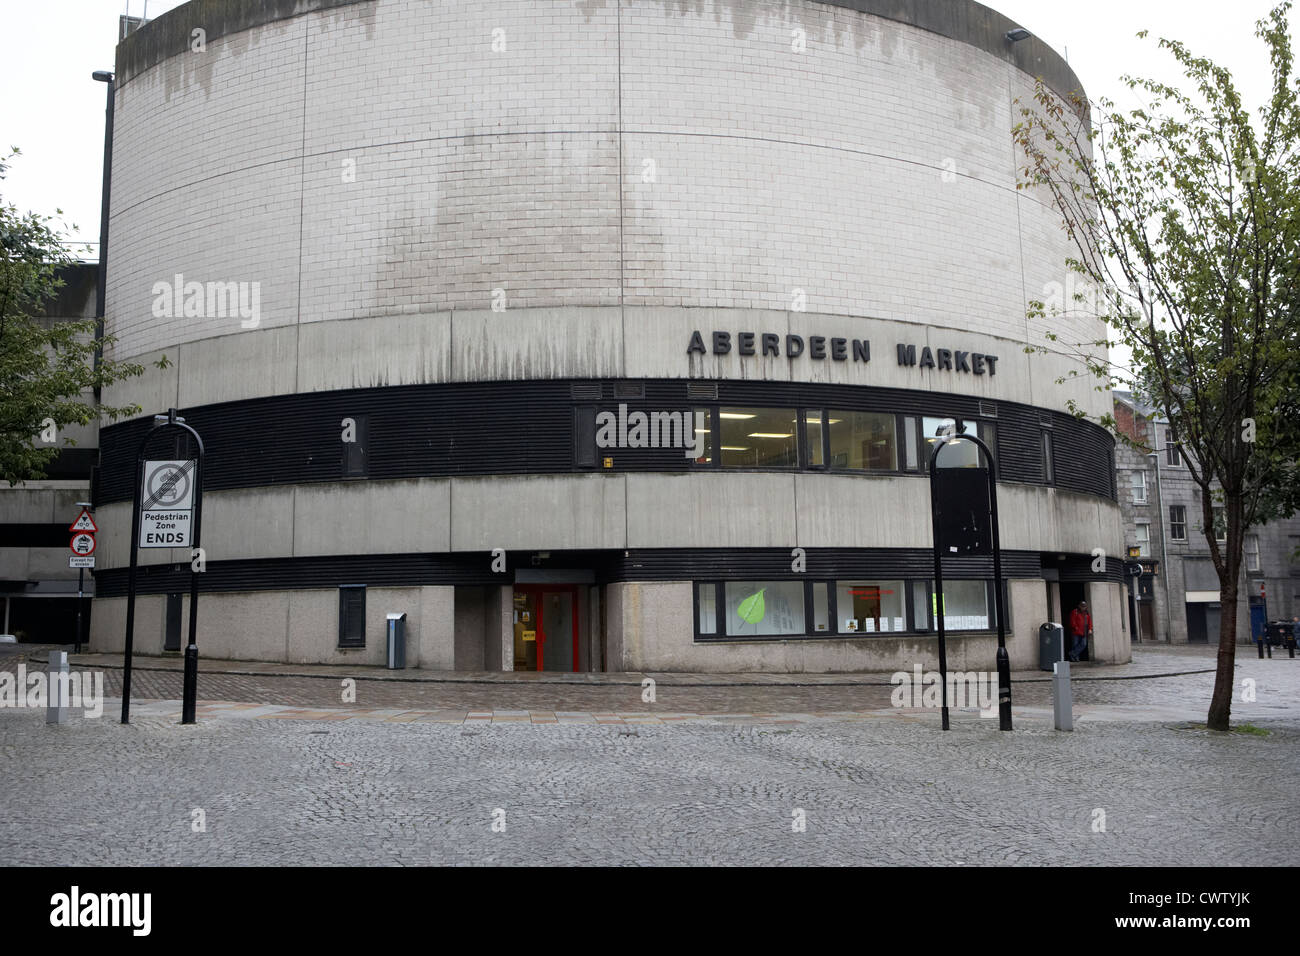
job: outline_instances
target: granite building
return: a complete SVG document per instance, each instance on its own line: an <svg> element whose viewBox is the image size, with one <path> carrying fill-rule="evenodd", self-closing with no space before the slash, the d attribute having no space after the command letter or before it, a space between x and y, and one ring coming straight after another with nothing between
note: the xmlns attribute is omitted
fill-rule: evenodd
<svg viewBox="0 0 1300 956"><path fill-rule="evenodd" d="M1137 620L1136 634L1141 640L1174 643L1218 643L1221 617L1220 586L1205 537L1200 490L1191 479L1184 455L1166 419L1155 409L1128 392L1115 392L1115 418L1121 430L1146 450L1136 450L1122 444L1117 447L1117 479L1127 547L1137 549L1144 574L1137 580L1129 610L1131 621ZM1261 633L1265 621L1290 620L1300 613L1300 515L1255 526L1245 536L1237 631L1237 642L1245 642Z"/></svg>

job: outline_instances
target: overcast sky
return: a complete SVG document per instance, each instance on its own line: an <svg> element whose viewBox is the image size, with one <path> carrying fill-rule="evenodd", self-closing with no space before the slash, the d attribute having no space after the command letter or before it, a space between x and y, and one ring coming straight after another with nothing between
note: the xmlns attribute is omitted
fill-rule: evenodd
<svg viewBox="0 0 1300 956"><path fill-rule="evenodd" d="M113 49L121 13L142 14L146 0L0 0L4 26L0 38L0 147L19 146L23 151L0 186L0 197L24 210L52 213L60 207L81 240L98 240L105 86L90 79L93 70L113 68ZM1091 97L1107 96L1123 104L1132 100L1117 79L1125 72L1176 80L1168 55L1155 50L1155 36L1178 38L1231 70L1251 107L1262 102L1269 88L1269 66L1261 43L1253 35L1253 24L1274 5L1274 0L1238 0L1228 3L1199 0L993 0L987 4L1016 21L1066 55ZM179 5L182 0L148 0L147 11L151 18ZM1151 30L1152 38L1142 42L1133 35L1143 28ZM542 4L566 0L536 0Z"/></svg>

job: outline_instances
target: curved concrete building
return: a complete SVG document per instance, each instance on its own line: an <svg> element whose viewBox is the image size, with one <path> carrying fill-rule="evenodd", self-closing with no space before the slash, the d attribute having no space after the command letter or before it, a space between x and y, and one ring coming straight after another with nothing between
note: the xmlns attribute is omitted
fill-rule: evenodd
<svg viewBox="0 0 1300 956"><path fill-rule="evenodd" d="M175 406L207 442L198 646L202 656L305 662L382 662L386 614L407 614L407 665L447 670L886 671L936 661L927 455L936 427L959 417L996 449L1012 666L1036 666L1038 628L1087 596L1096 622L1093 659L1127 660L1112 439L1067 411L1069 400L1102 414L1111 400L1085 380L1057 384L1073 367L1063 354L1025 354L1046 329L1025 319L1026 304L1064 281L1068 244L1044 198L1016 188L1015 99L1030 96L1037 76L1062 93L1078 88L1068 65L1037 39L1008 40L1013 22L968 0L574 0L263 0L193 0L132 33L118 46L107 310L114 357L140 360L147 373L110 391L107 401L139 403L144 416L102 429L97 520L101 529L93 640L103 650L122 646L135 450L153 414ZM960 557L944 571L950 666L992 670L996 642L991 562ZM135 647L153 653L178 640L190 569L189 549L142 548ZM1102 327L1083 316L1053 322L1064 338L1100 339ZM187 457L172 440L148 449L151 460Z"/></svg>

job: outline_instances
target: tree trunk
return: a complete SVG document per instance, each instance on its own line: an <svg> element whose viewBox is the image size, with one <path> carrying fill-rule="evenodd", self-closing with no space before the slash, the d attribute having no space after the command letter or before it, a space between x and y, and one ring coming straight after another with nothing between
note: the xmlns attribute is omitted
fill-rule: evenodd
<svg viewBox="0 0 1300 956"><path fill-rule="evenodd" d="M1220 602L1220 632L1215 685L1207 720L1207 727L1212 730L1228 731L1231 705L1235 682L1235 648L1238 602L1238 586L1234 575L1230 584L1221 583Z"/></svg>

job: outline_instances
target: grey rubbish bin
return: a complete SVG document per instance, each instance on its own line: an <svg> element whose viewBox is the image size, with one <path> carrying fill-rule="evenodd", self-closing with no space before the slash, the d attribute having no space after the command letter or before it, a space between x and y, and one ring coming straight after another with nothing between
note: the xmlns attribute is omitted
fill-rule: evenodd
<svg viewBox="0 0 1300 956"><path fill-rule="evenodd" d="M1064 650L1064 634L1063 625L1056 623L1045 623L1040 626L1039 635L1039 653L1040 669L1044 671L1053 671L1053 665L1057 662L1065 659Z"/></svg>
<svg viewBox="0 0 1300 956"><path fill-rule="evenodd" d="M406 622L407 613L388 613L387 618L387 669L405 669Z"/></svg>

